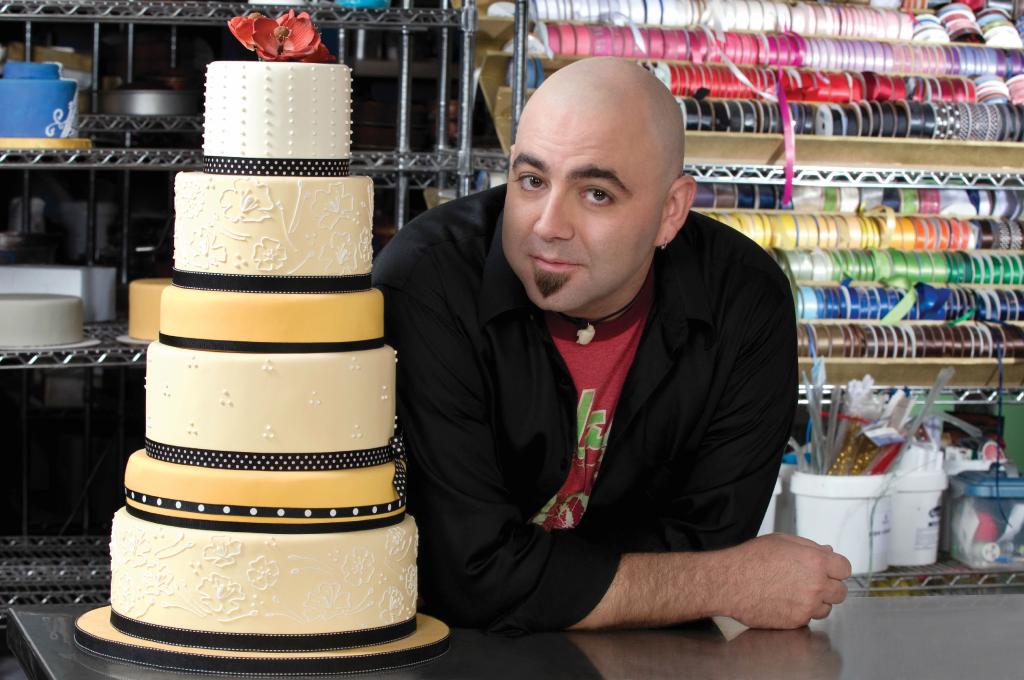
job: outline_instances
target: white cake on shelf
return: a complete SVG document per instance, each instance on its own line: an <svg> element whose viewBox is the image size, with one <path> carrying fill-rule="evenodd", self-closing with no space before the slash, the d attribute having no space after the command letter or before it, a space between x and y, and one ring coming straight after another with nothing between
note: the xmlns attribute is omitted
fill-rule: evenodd
<svg viewBox="0 0 1024 680"><path fill-rule="evenodd" d="M348 177L350 86L347 66L262 62L214 62L207 70L204 170L176 177L174 283L162 293L159 340L149 346L146 381L146 447L130 456L125 474L125 507L116 513L113 525L111 607L91 611L77 622L76 642L90 652L170 669L236 673L308 674L362 671L409 665L432 659L447 650L447 627L417 613L416 524L405 511L405 460L395 429L395 352L383 343L383 297L370 287L372 184L366 177Z"/></svg>
<svg viewBox="0 0 1024 680"><path fill-rule="evenodd" d="M72 296L40 293L11 293L0 295L0 344L0 348L40 348L62 346L78 343L83 340L83 306L81 298Z"/></svg>

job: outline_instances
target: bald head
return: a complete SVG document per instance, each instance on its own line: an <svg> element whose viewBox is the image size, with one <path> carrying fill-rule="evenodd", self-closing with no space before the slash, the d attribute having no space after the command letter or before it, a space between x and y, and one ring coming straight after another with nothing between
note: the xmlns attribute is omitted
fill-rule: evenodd
<svg viewBox="0 0 1024 680"><path fill-rule="evenodd" d="M585 117L597 130L630 140L632 149L656 164L667 185L680 175L683 166L685 130L680 107L665 85L647 70L632 62L615 57L599 57L581 60L559 70L545 80L529 100L524 108L517 133L517 142L539 127L570 122L566 118L580 119Z"/></svg>
<svg viewBox="0 0 1024 680"><path fill-rule="evenodd" d="M595 58L573 63L546 80L529 101L521 118L511 156L502 225L502 247L509 264L523 284L531 301L540 308L598 320L622 308L639 292L650 270L657 246L667 245L681 229L695 193L694 178L682 174L684 125L678 104L660 81L639 66L621 59Z"/></svg>

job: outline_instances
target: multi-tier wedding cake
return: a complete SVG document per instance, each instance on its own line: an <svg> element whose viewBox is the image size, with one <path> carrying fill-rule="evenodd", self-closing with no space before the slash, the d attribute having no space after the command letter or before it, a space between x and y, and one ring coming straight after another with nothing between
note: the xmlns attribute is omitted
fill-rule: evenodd
<svg viewBox="0 0 1024 680"><path fill-rule="evenodd" d="M111 605L85 613L77 622L76 641L84 649L103 656L165 668L221 673L320 674L395 668L435 658L448 648L448 630L440 621L417 614L416 524L405 511L404 454L395 433L395 352L383 342L383 298L370 287L372 184L368 178L348 176L350 125L350 70L342 65L294 61L214 62L207 69L203 172L181 172L176 179L175 270L161 303L159 341L150 345L147 359L145 449L131 455L125 474L125 506L114 515L111 544L112 570ZM323 49L303 44L306 27L291 13L276 21L279 55L303 51L323 62ZM235 19L231 29L246 43L247 28ZM253 14L246 21L276 23Z"/></svg>

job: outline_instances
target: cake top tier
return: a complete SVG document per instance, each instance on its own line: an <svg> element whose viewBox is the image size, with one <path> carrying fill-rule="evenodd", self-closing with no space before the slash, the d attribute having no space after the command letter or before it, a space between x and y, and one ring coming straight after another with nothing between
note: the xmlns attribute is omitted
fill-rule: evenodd
<svg viewBox="0 0 1024 680"><path fill-rule="evenodd" d="M217 61L207 66L205 102L204 156L233 159L340 160L350 157L351 70L345 65L284 62Z"/></svg>

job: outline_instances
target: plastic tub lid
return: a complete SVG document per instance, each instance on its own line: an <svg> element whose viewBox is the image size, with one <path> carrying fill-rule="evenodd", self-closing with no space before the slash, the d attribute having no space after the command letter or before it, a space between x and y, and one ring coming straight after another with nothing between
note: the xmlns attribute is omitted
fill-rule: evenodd
<svg viewBox="0 0 1024 680"><path fill-rule="evenodd" d="M982 472L976 471L968 471L959 474L952 478L952 482L954 489L957 493L969 496L991 498L995 497L1006 498L1024 498L1024 478L1018 477L1008 477L1003 474L999 475L998 486L998 494L995 474L989 471Z"/></svg>
<svg viewBox="0 0 1024 680"><path fill-rule="evenodd" d="M845 498L850 499L873 498L888 494L891 489L885 488L892 479L891 474L879 475L858 475L854 476L820 475L804 473L799 471L794 473L790 483L792 493L799 495L829 498Z"/></svg>

